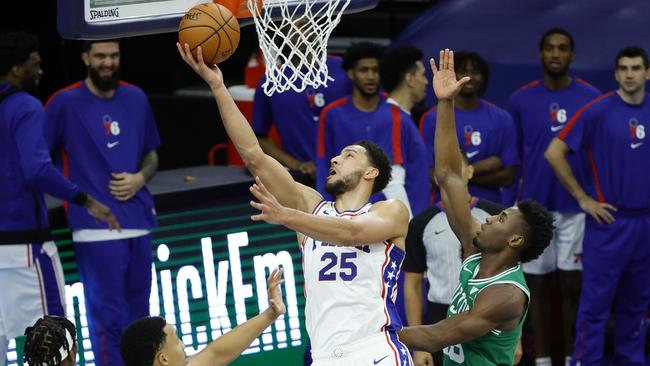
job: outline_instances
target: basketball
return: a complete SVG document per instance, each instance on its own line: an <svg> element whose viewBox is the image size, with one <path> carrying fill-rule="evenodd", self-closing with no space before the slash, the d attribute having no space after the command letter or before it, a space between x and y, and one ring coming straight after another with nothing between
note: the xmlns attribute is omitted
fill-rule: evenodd
<svg viewBox="0 0 650 366"><path fill-rule="evenodd" d="M209 3L203 3L192 8L184 15L180 23L178 33L179 41L182 46L187 42L195 58L197 55L196 51L198 46L201 46L203 59L206 64L210 65L219 63L229 58L234 52L239 44L240 36L240 29L238 20L229 9L219 4Z"/></svg>

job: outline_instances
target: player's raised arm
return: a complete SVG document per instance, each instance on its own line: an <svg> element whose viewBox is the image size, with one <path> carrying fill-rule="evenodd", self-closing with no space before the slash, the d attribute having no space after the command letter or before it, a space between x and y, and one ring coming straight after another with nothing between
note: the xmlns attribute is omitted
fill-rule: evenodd
<svg viewBox="0 0 650 366"><path fill-rule="evenodd" d="M187 43L183 47L177 43L178 51L185 62L200 76L208 83L215 98L226 131L246 165L253 175L258 176L264 181L269 189L283 205L302 211L308 211L322 198L315 191L295 182L285 168L278 162L264 153L250 125L238 108L225 86L222 73L215 64L212 69L204 63L202 58L201 47L197 47L197 59L194 58Z"/></svg>
<svg viewBox="0 0 650 366"><path fill-rule="evenodd" d="M251 205L261 212L251 218L255 221L265 221L272 224L280 224L292 230L299 232L317 240L345 246L352 246L370 243L380 243L386 240L390 240L399 247L403 249L408 226L409 214L408 210L404 204L397 200L389 200L376 203L366 214L349 219L337 217L318 216L285 207L267 190L258 177L255 184L251 188L251 192L260 202L251 201Z"/></svg>
<svg viewBox="0 0 650 366"><path fill-rule="evenodd" d="M479 228L479 223L471 215L469 205L470 196L462 177L462 164L455 126L454 105L453 98L470 79L466 77L457 82L454 68L453 51L446 49L440 52L439 69L437 68L434 59L429 60L433 74L433 88L438 100L436 126L434 141L435 169L435 176L441 191L441 196L449 221L450 226L453 230L463 246L465 256L471 255L475 251L472 241Z"/></svg>

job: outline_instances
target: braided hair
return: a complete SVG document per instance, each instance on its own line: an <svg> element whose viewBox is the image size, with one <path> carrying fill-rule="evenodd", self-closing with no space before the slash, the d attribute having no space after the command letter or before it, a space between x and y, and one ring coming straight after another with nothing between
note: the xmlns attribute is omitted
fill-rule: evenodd
<svg viewBox="0 0 650 366"><path fill-rule="evenodd" d="M46 316L43 318L38 319L34 325L26 328L25 333L26 338L24 346L24 361L31 366L57 366L70 355L74 346L76 332L75 325L69 320L63 317L53 316Z"/></svg>

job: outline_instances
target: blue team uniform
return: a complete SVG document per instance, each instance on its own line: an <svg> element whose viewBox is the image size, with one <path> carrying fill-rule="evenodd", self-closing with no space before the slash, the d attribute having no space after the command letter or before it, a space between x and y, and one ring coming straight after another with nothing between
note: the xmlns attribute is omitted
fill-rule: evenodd
<svg viewBox="0 0 650 366"><path fill-rule="evenodd" d="M86 303L89 316L90 336L97 365L121 365L122 361L119 352L119 338L121 333L130 322L149 313L148 301L150 292L152 255L151 238L146 232L156 225L153 197L145 186L134 197L125 202L118 201L111 195L108 187L112 173L136 173L140 169L143 158L159 146L160 140L150 106L143 91L132 85L121 82L112 98L100 99L89 90L84 81L80 81L54 94L46 106L45 135L51 150L64 149L67 157L67 172L83 189L110 207L123 229L145 230L143 235L113 240L89 240L83 243L75 242L75 252L81 279L84 284ZM68 211L68 222L74 234L83 229L106 229L106 224L96 222L83 208L70 207Z"/></svg>
<svg viewBox="0 0 650 366"><path fill-rule="evenodd" d="M646 94L642 105L631 105L624 102L616 92L609 92L593 100L579 110L558 135L575 152L586 151L591 172L590 178L593 183L587 192L596 200L610 203L619 209L613 215L617 221L611 224L598 225L591 217L587 217L584 244L583 260L584 272L576 328L576 337L573 362L585 366L599 363L603 357L604 331L612 303L616 300L615 356L612 364L621 365L643 365L645 339L647 331L646 315L650 299L650 188L650 174L646 168L650 159L650 142L645 138L650 119L650 95Z"/></svg>
<svg viewBox="0 0 650 366"><path fill-rule="evenodd" d="M9 339L22 335L25 326L32 324L37 317L47 314L64 316L63 300L60 295L64 289L57 284L54 264L51 259L57 253L54 246L52 255L43 242L51 240L47 210L44 200L43 192L63 200L73 201L81 194L77 186L66 179L53 165L42 133L44 118L44 112L40 101L22 91L12 91L10 84L0 82L0 93L3 97L0 106L0 182L0 279L1 289L9 291L0 298L0 324L0 339ZM12 284L4 283L11 271L21 271L26 268L31 268L38 273L38 283L28 284L35 289L22 289L12 290ZM15 324L32 315L35 317L27 324ZM38 314L32 314L32 302L38 305ZM12 325L23 327L13 335ZM0 350L6 350L6 344L0 344ZM11 309L21 312L14 316ZM30 302L19 306L19 301ZM31 290L35 291L35 296L31 296ZM5 357L4 353L0 351L0 357Z"/></svg>
<svg viewBox="0 0 650 366"><path fill-rule="evenodd" d="M331 159L340 153L343 148L360 140L370 140L382 147L393 164L402 165L406 173L405 188L412 213L415 215L429 207L429 198L430 187L427 169L430 161L423 143L415 125L409 116L397 106L390 103L382 96L378 106L373 112L365 112L356 108L352 102L352 97L348 96L340 99L327 106L322 112L319 123L317 166L317 190L326 197L325 186ZM371 196L371 203L385 198L381 193Z"/></svg>
<svg viewBox="0 0 650 366"><path fill-rule="evenodd" d="M599 90L579 78L573 78L569 86L560 90L552 90L546 87L541 80L536 80L523 86L512 95L507 107L513 117L521 145L523 185L520 189L520 199L534 199L551 211L568 212L582 212L578 204L557 179L550 165L544 157L545 151L553 138L563 129L574 114L588 102L601 94ZM588 171L585 154L579 151L566 157L576 177L581 184L588 186L589 180L585 178Z"/></svg>
<svg viewBox="0 0 650 366"><path fill-rule="evenodd" d="M517 143L514 125L510 113L482 99L479 106L475 110L465 111L455 108L457 135L460 146L466 153L470 164L494 156L499 157L504 168L520 165L517 150ZM429 156L434 157L434 138L436 123L436 107L434 106L421 117L420 124L420 130ZM501 202L501 194L499 189L482 187L470 184L469 187L470 193L474 196L496 202Z"/></svg>
<svg viewBox="0 0 650 366"><path fill-rule="evenodd" d="M275 124L282 143L282 147L289 155L302 162L315 161L315 150L319 117L322 110L326 105L352 92L352 83L341 66L342 58L328 55L327 64L330 76L335 80L329 82L327 87L321 87L317 89L307 88L302 94L291 90L281 93L276 93L270 97L265 94L262 87L265 81L264 77L256 89L253 108L252 127L256 134L264 136L268 134L272 124Z"/></svg>

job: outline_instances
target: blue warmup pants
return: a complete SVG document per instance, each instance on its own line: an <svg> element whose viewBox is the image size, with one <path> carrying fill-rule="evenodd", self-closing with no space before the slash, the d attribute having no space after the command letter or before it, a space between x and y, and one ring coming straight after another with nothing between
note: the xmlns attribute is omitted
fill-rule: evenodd
<svg viewBox="0 0 650 366"><path fill-rule="evenodd" d="M598 225L588 214L583 245L583 281L577 318L575 343L572 365L601 365L603 358L605 326L611 312L612 304L615 304L615 351L612 364L617 366L632 365L645 365L644 349L647 330L647 313L650 302L650 215L627 215L615 212L616 221L610 225Z"/></svg>
<svg viewBox="0 0 650 366"><path fill-rule="evenodd" d="M89 328L89 333L96 366L120 366L124 365L120 355L120 337L124 329L134 320L149 315L149 300L151 288L152 244L150 234L141 237L118 240L76 243L74 247L80 277L84 287L84 292Z"/></svg>

